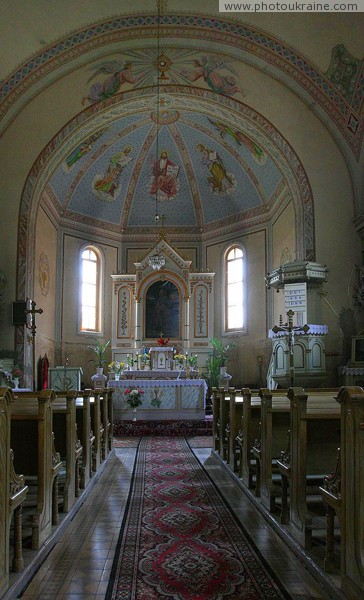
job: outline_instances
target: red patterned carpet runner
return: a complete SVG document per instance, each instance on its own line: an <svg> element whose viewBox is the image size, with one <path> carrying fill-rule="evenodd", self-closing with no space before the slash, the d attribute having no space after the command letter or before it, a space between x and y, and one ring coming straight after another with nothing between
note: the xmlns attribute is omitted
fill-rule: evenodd
<svg viewBox="0 0 364 600"><path fill-rule="evenodd" d="M226 600L278 600L290 598L274 579L263 559L230 509L210 477L194 455L183 437L164 438L158 437L141 438L137 454L132 483L115 557L111 578L106 596L106 600Z"/></svg>

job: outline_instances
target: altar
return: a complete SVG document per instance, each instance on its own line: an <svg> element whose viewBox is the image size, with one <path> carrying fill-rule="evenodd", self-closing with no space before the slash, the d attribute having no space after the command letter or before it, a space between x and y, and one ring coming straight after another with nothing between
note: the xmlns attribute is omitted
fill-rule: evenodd
<svg viewBox="0 0 364 600"><path fill-rule="evenodd" d="M205 401L207 386L205 379L180 379L158 380L129 379L127 380L112 380L107 383L108 387L114 388L113 400L114 416L115 420L132 420L132 410L127 403L124 392L128 389L140 388L143 392L142 404L137 410L137 418L143 420L171 420L175 419L182 420L199 420L205 418Z"/></svg>

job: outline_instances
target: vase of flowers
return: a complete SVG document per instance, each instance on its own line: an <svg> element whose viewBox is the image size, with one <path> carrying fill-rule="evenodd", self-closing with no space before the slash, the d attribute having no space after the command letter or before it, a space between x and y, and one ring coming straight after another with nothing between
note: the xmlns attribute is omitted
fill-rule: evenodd
<svg viewBox="0 0 364 600"><path fill-rule="evenodd" d="M133 421L137 421L136 414L137 409L142 403L142 394L145 392L139 388L129 388L124 391L124 395L126 396L126 401L128 405L132 408L133 414Z"/></svg>
<svg viewBox="0 0 364 600"><path fill-rule="evenodd" d="M118 381L123 370L125 366L125 363L120 361L112 361L108 366L109 370L114 373L115 380Z"/></svg>
<svg viewBox="0 0 364 600"><path fill-rule="evenodd" d="M19 386L20 380L23 376L23 372L18 366L14 366L11 371L11 379L13 383L14 387L14 389L19 389Z"/></svg>
<svg viewBox="0 0 364 600"><path fill-rule="evenodd" d="M127 365L129 370L131 371L135 370L135 365L137 361L138 360L134 359L133 355L127 354L126 361L126 365Z"/></svg>

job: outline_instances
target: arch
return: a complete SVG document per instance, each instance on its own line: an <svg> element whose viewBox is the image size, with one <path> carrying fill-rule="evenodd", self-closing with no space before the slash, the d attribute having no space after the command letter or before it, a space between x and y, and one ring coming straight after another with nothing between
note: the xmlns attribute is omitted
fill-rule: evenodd
<svg viewBox="0 0 364 600"><path fill-rule="evenodd" d="M216 114L228 115L228 120L235 123L246 119L255 129L255 134L270 154L275 155L285 181L288 195L294 204L296 224L296 243L300 258L307 260L315 260L314 222L314 211L312 191L303 165L291 146L276 128L262 115L248 106L231 98L205 90L192 88L188 86L170 86L165 86L166 92L178 95L179 100L187 107L192 103L196 107L196 101L204 102L208 101ZM35 224L38 207L42 200L46 201L49 192L47 184L51 173L65 152L65 144L69 142L70 136L81 131L83 126L90 130L90 121L96 129L102 122L104 126L118 114L127 114L135 110L135 95L149 98L156 93L157 87L141 90L132 90L124 93L121 98L112 98L112 102L107 105L101 103L84 110L62 129L48 144L35 161L24 186L21 201L18 234L18 297L32 296L32 282L34 266L31 245L34 238ZM246 217L247 223L252 225L267 219L267 210L259 215L252 210ZM121 239L120 228L108 223L108 237L117 240ZM95 234L95 228L90 229L86 218L79 225L83 232L92 230ZM204 228L203 235L207 236L217 234L210 228ZM232 219L228 227L236 227L236 219ZM125 205L130 202L130 198L126 197ZM76 228L77 224L73 219L73 224Z"/></svg>
<svg viewBox="0 0 364 600"><path fill-rule="evenodd" d="M154 39L157 27L161 38L182 39L197 39L210 45L214 42L226 47L238 54L245 54L258 67L278 74L285 84L301 92L302 97L309 95L313 101L313 110L317 111L315 104L324 111L326 120L343 134L357 160L360 154L363 137L363 129L360 125L362 100L362 87L357 84L354 96L349 103L326 76L304 56L299 54L295 49L266 31L240 21L235 21L218 15L213 18L201 15L161 15L159 22L156 15L142 14L137 17L128 15L107 20L82 28L36 54L22 64L10 74L0 87L0 119L4 127L15 116L19 99L23 102L28 102L32 85L38 92L41 78L48 86L51 73L55 71L62 74L72 60L76 61L78 67L84 56L92 56L94 52L109 45L110 49L121 40L138 40L140 37Z"/></svg>

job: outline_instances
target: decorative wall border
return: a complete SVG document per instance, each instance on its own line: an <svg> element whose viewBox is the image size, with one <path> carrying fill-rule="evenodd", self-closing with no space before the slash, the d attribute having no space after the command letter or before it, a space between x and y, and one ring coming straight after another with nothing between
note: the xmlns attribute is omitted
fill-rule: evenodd
<svg viewBox="0 0 364 600"><path fill-rule="evenodd" d="M189 86L167 86L169 92L177 94L188 104L189 100L200 97L211 102L230 119L244 118L256 124L258 133L264 137L264 146L271 155L275 154L279 159L282 173L286 181L290 196L295 206L296 220L296 238L302 259L315 261L314 214L314 209L312 191L305 171L298 157L287 141L276 128L261 115L249 107L231 98L219 95L207 90L193 89ZM18 233L18 283L17 298L32 297L32 282L34 278L34 235L37 209L47 188L48 181L52 171L51 167L52 161L57 162L59 153L64 149L63 142L67 138L83 124L87 124L99 114L103 116L108 108L117 109L117 104L132 99L137 95L140 97L142 90L132 90L112 99L106 108L105 103L91 106L76 117L61 130L49 143L35 161L24 186L21 200ZM155 89L144 90L146 96L154 94Z"/></svg>
<svg viewBox="0 0 364 600"><path fill-rule="evenodd" d="M172 15L162 15L158 30L161 37L173 37L202 40L221 43L249 53L279 69L295 81L319 104L343 135L356 158L359 158L364 132L364 120L361 115L364 95L364 65L363 63L351 104L348 103L327 77L303 56L297 53L294 49L268 33L240 22L218 18L211 18L201 15ZM4 123L4 117L13 106L32 86L57 69L100 47L119 42L126 42L142 37L156 38L157 26L157 16L149 15L136 15L103 21L76 31L69 37L62 40L38 53L15 70L11 74L0 86L0 122Z"/></svg>

